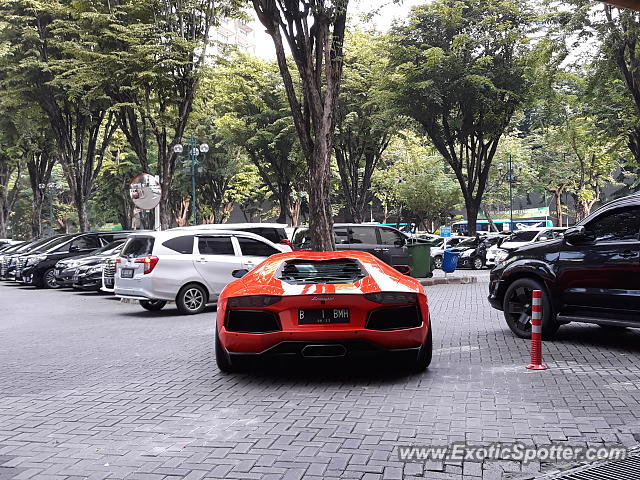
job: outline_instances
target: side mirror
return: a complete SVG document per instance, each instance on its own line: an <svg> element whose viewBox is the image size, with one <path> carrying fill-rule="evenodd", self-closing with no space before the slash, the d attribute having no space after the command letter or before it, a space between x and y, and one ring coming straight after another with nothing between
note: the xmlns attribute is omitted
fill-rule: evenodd
<svg viewBox="0 0 640 480"><path fill-rule="evenodd" d="M248 270L246 269L240 269L232 271L232 276L235 278L239 278L237 279L244 277L248 272Z"/></svg>
<svg viewBox="0 0 640 480"><path fill-rule="evenodd" d="M402 247L407 244L407 241L404 239L399 239L395 241L394 244L397 247Z"/></svg>
<svg viewBox="0 0 640 480"><path fill-rule="evenodd" d="M589 240L584 226L579 225L570 228L565 231L564 237L568 243L573 244L579 243Z"/></svg>
<svg viewBox="0 0 640 480"><path fill-rule="evenodd" d="M74 245L73 245L69 247L69 252L79 252L80 250L78 246Z"/></svg>

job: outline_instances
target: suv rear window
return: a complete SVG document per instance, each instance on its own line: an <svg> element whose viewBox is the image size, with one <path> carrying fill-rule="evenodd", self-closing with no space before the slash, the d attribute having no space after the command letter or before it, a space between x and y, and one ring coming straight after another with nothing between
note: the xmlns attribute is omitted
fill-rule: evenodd
<svg viewBox="0 0 640 480"><path fill-rule="evenodd" d="M277 228L255 227L257 228L247 228L241 230L247 232L256 234L274 243L278 243L283 240L287 238L286 233L283 228L281 233Z"/></svg>
<svg viewBox="0 0 640 480"><path fill-rule="evenodd" d="M294 260L286 261L283 266L278 277L281 280L291 283L301 284L316 283L324 284L331 283L353 283L365 277L367 273L358 261L351 259L339 259L335 260L318 261L308 260Z"/></svg>
<svg viewBox="0 0 640 480"><path fill-rule="evenodd" d="M170 249L182 254L193 254L194 235L186 235L167 240L162 245Z"/></svg>
<svg viewBox="0 0 640 480"><path fill-rule="evenodd" d="M129 239L122 252L120 256L127 257L142 257L147 256L152 254L155 239L152 237L134 237Z"/></svg>

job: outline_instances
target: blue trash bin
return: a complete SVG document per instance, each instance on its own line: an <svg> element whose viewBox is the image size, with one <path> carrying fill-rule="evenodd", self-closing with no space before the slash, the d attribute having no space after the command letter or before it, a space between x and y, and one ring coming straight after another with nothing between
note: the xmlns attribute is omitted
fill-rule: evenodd
<svg viewBox="0 0 640 480"><path fill-rule="evenodd" d="M450 249L446 249L443 254L443 259L442 270L446 273L452 273L456 270L460 253L454 252Z"/></svg>

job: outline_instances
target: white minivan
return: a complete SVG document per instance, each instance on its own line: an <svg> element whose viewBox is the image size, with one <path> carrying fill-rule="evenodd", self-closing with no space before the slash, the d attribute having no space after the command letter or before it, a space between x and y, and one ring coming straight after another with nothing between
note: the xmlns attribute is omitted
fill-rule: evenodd
<svg viewBox="0 0 640 480"><path fill-rule="evenodd" d="M274 254L292 251L288 245L275 244L258 235L246 232L219 230L170 230L157 232L148 232L130 235L116 261L115 284L115 294L122 299L137 300L143 308L152 311L159 311L170 301L175 301L179 311L184 314L194 314L202 312L208 303L216 302L223 288L234 279L232 271L244 269L251 270L265 259Z"/></svg>

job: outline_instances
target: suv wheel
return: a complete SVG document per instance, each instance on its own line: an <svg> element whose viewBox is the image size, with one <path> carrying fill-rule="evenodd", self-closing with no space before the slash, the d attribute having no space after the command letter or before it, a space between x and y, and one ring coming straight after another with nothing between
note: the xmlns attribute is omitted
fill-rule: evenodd
<svg viewBox="0 0 640 480"><path fill-rule="evenodd" d="M441 256L437 255L439 256L434 257L433 261L433 265L435 269L441 269L443 264L443 260L442 256Z"/></svg>
<svg viewBox="0 0 640 480"><path fill-rule="evenodd" d="M145 309L149 311L159 311L165 306L167 302L162 300L142 300L138 303Z"/></svg>
<svg viewBox="0 0 640 480"><path fill-rule="evenodd" d="M483 265L483 262L481 257L475 257L472 261L472 265L473 269L478 270L482 269Z"/></svg>
<svg viewBox="0 0 640 480"><path fill-rule="evenodd" d="M536 280L529 278L521 278L513 282L506 290L503 303L503 309L506 322L514 334L521 338L531 338L532 296L533 290L540 290L543 292L542 304L543 315L542 324L542 332L543 338L548 339L552 338L558 330L559 325L552 310L550 299L542 284Z"/></svg>
<svg viewBox="0 0 640 480"><path fill-rule="evenodd" d="M44 274L43 275L42 285L44 288L48 288L53 289L59 288L59 284L58 286L55 276L55 273L53 268L49 268L51 269L46 270Z"/></svg>
<svg viewBox="0 0 640 480"><path fill-rule="evenodd" d="M202 286L195 284L190 284L181 289L176 298L176 302L178 309L182 314L189 315L197 314L202 312L206 306L207 302L207 293Z"/></svg>

